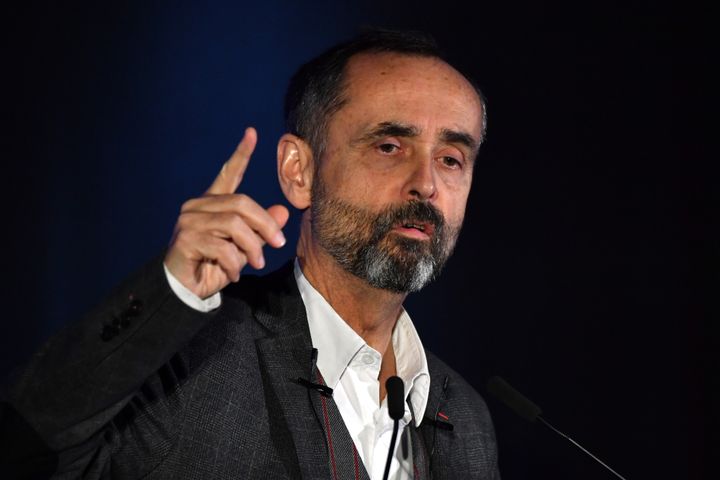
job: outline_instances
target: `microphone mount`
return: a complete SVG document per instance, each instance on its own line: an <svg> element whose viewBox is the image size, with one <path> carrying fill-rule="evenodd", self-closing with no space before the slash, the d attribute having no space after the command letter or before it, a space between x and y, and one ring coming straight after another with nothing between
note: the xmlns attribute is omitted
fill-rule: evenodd
<svg viewBox="0 0 720 480"><path fill-rule="evenodd" d="M501 377L495 376L488 380L487 385L487 389L490 393L520 416L532 422L538 421L557 434L566 439L621 480L627 480L609 466L570 437L556 428L542 417L542 410L535 404L511 386Z"/></svg>

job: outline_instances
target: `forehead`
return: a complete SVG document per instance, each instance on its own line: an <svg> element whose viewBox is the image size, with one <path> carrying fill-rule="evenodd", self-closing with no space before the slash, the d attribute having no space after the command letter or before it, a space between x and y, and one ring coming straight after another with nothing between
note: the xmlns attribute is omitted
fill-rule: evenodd
<svg viewBox="0 0 720 480"><path fill-rule="evenodd" d="M390 53L357 54L349 60L344 76L344 90L345 104L341 110L347 110L356 115L350 121L371 123L391 120L414 124L423 129L439 130L444 128L470 132L476 139L480 140L482 121L482 104L475 89L466 78L448 64L438 58L413 56Z"/></svg>

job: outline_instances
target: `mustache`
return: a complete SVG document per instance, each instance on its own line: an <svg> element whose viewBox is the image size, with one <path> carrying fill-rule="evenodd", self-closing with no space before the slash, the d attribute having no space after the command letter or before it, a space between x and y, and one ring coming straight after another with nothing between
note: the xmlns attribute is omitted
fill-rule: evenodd
<svg viewBox="0 0 720 480"><path fill-rule="evenodd" d="M393 227L399 223L428 223L433 225L435 233L434 238L442 238L446 222L442 213L430 203L415 200L401 205L388 207L376 217L374 232L374 240L378 240L389 232Z"/></svg>

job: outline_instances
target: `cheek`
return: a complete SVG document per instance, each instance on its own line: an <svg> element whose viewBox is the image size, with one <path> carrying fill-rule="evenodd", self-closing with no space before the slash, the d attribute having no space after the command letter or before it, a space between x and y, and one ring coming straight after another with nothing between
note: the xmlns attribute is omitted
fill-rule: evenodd
<svg viewBox="0 0 720 480"><path fill-rule="evenodd" d="M460 170L446 169L441 166L436 169L438 179L451 195L462 200L463 206L469 194L473 176L472 172L472 168L465 168Z"/></svg>
<svg viewBox="0 0 720 480"><path fill-rule="evenodd" d="M464 221L465 208L465 202L454 204L444 211L444 215L446 235L445 240L453 243L454 244L461 229Z"/></svg>
<svg viewBox="0 0 720 480"><path fill-rule="evenodd" d="M371 196L375 182L367 174L367 170L357 156L341 148L328 149L321 166L321 174L328 192L332 196L356 203Z"/></svg>
<svg viewBox="0 0 720 480"><path fill-rule="evenodd" d="M392 175L361 168L346 168L336 176L336 182L333 190L337 196L351 203L373 210L383 207L388 203L398 203L399 181Z"/></svg>
<svg viewBox="0 0 720 480"><path fill-rule="evenodd" d="M465 215L467 202L469 194L469 182L460 181L456 184L444 184L445 188L442 194L445 200L443 209L447 222L456 225L461 225Z"/></svg>

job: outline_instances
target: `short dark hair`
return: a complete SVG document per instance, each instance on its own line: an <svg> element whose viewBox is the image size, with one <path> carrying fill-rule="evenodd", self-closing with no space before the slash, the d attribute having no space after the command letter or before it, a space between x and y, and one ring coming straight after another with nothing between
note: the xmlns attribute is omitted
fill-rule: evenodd
<svg viewBox="0 0 720 480"><path fill-rule="evenodd" d="M344 83L345 67L352 56L362 53L394 53L412 56L437 58L452 66L443 55L434 39L428 34L415 31L401 31L374 28L366 29L353 39L336 45L300 67L291 79L286 93L284 111L286 131L304 139L310 146L317 159L324 154L327 128L330 119L346 102ZM482 125L484 135L486 120L486 104L483 94L471 79L464 75L475 88L481 101L483 114Z"/></svg>

